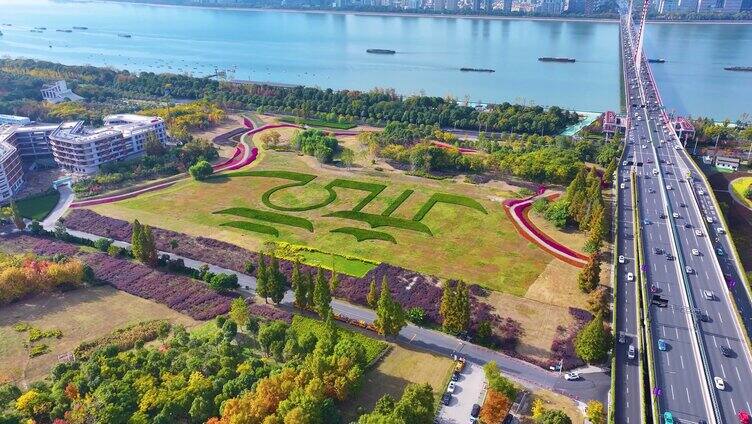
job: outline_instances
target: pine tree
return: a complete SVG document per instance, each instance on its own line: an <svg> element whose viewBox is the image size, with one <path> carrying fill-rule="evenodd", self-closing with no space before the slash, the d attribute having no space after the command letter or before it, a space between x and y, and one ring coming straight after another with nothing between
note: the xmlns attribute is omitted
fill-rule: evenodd
<svg viewBox="0 0 752 424"><path fill-rule="evenodd" d="M260 252L258 261L256 279L256 292L257 296L262 297L266 303L269 296L268 279L268 275L266 263L266 260L263 253L262 255Z"/></svg>
<svg viewBox="0 0 752 424"><path fill-rule="evenodd" d="M317 273L314 291L314 302L315 310L323 320L331 310L331 294L329 285L324 278L321 268L319 268Z"/></svg>
<svg viewBox="0 0 752 424"><path fill-rule="evenodd" d="M306 288L306 299L305 304L308 309L314 307L315 303L315 292L314 294L315 289L314 278L310 271L309 271L305 280Z"/></svg>
<svg viewBox="0 0 752 424"><path fill-rule="evenodd" d="M589 253L593 253L601 249L604 236L604 227L605 229L604 220L604 208L597 204L595 211L591 219L588 241L585 242L584 250Z"/></svg>
<svg viewBox="0 0 752 424"><path fill-rule="evenodd" d="M141 235L142 231L142 227L139 221L135 220L132 225L132 229L131 246L133 257L139 259L142 255L142 237Z"/></svg>
<svg viewBox="0 0 752 424"><path fill-rule="evenodd" d="M377 290L375 277L373 277L370 284L369 291L366 298L367 303L370 308L375 309L377 305L378 299L378 290Z"/></svg>
<svg viewBox="0 0 752 424"><path fill-rule="evenodd" d="M457 320L458 332L465 331L469 328L470 320L470 302L469 291L464 281L460 280L457 284L456 290L457 294L457 300L456 304L457 312Z"/></svg>
<svg viewBox="0 0 752 424"><path fill-rule="evenodd" d="M293 269L291 277L291 285L294 292L295 302L296 306L302 309L306 308L307 295L306 291L307 287L306 282L302 276L300 272L300 266L299 261L296 260L293 266Z"/></svg>
<svg viewBox="0 0 752 424"><path fill-rule="evenodd" d="M603 322L603 317L600 313L595 316L591 322L582 329L575 339L575 350L578 356L586 362L591 363L597 363L603 360L607 354L611 344L611 337L604 327Z"/></svg>
<svg viewBox="0 0 752 424"><path fill-rule="evenodd" d="M604 173L604 177L605 181L609 182L609 183L613 181L615 171L616 171L618 165L616 160L612 160L607 167Z"/></svg>
<svg viewBox="0 0 752 424"><path fill-rule="evenodd" d="M385 276L382 281L381 292L376 310L377 317L374 323L379 333L385 336L396 336L406 323L404 311L401 306L393 299Z"/></svg>
<svg viewBox="0 0 752 424"><path fill-rule="evenodd" d="M588 293L596 289L600 281L600 252L596 251L589 259L587 264L581 271L578 277L578 284L581 291Z"/></svg>
<svg viewBox="0 0 752 424"><path fill-rule="evenodd" d="M269 296L273 303L278 304L283 300L285 292L285 283L283 274L280 271L277 257L272 255L271 264L267 272L268 277L267 278L268 292Z"/></svg>
<svg viewBox="0 0 752 424"><path fill-rule="evenodd" d="M440 307L440 313L443 318L442 324L445 330L454 334L467 330L470 320L470 308L469 293L466 285L463 281L459 281L452 287L448 284L445 285L442 300Z"/></svg>
<svg viewBox="0 0 752 424"><path fill-rule="evenodd" d="M334 292L339 284L339 281L338 276L335 270L333 269L332 269L330 278L329 283L329 287L331 292Z"/></svg>

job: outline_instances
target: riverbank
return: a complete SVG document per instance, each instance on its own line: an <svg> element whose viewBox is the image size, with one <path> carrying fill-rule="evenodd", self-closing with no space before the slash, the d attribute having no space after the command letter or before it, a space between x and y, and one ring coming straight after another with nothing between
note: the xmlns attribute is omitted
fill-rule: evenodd
<svg viewBox="0 0 752 424"><path fill-rule="evenodd" d="M414 13L408 12L369 11L312 9L298 8L263 8L224 6L184 5L155 3L133 0L95 0L107 3L124 3L163 7L185 7L215 10L226 10L241 11L322 14L391 17L441 18L502 21L507 20L574 22L610 23L618 24L618 18L576 17L570 16L510 16L488 15L454 14L442 14L419 12ZM752 25L752 20L706 20L684 21L658 20L648 20L649 23L664 24L719 24L742 25Z"/></svg>

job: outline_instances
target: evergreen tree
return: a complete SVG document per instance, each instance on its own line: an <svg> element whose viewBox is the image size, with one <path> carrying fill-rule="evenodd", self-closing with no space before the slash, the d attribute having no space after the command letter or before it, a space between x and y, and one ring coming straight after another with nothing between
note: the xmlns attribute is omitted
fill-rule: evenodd
<svg viewBox="0 0 752 424"><path fill-rule="evenodd" d="M567 189L565 194L565 198L572 203L574 194L584 191L585 187L585 182L587 174L587 167L581 167L575 177L569 185Z"/></svg>
<svg viewBox="0 0 752 424"><path fill-rule="evenodd" d="M405 314L401 305L394 301L388 286L386 277L384 276L381 286L381 292L376 310L377 317L374 323L379 333L385 336L396 336L402 328L406 325Z"/></svg>
<svg viewBox="0 0 752 424"><path fill-rule="evenodd" d="M270 267L267 270L267 283L269 296L273 303L278 304L283 300L286 289L285 288L284 275L280 272L278 260L276 256L272 256Z"/></svg>
<svg viewBox="0 0 752 424"><path fill-rule="evenodd" d="M326 317L331 310L331 293L329 285L324 278L321 267L319 268L316 277L316 281L314 291L314 306L317 313L322 319Z"/></svg>
<svg viewBox="0 0 752 424"><path fill-rule="evenodd" d="M578 278L578 284L581 291L585 293L589 293L597 288L600 281L600 273L601 269L600 252L596 251L589 259L587 264L580 272Z"/></svg>
<svg viewBox="0 0 752 424"><path fill-rule="evenodd" d="M250 318L250 313L248 309L246 302L241 296L232 300L230 306L229 317L237 324L238 328L243 327L247 324Z"/></svg>
<svg viewBox="0 0 752 424"><path fill-rule="evenodd" d="M605 359L611 347L611 339L610 334L604 327L602 314L600 313L595 316L591 322L580 331L575 340L575 350L578 356L587 363L597 363Z"/></svg>
<svg viewBox="0 0 752 424"><path fill-rule="evenodd" d="M259 253L258 266L257 264L256 287L256 292L257 296L262 297L266 303L269 296L268 279L268 275L265 256L261 253Z"/></svg>
<svg viewBox="0 0 752 424"><path fill-rule="evenodd" d="M442 325L446 331L455 334L467 330L470 320L470 303L468 290L466 284L462 281L458 281L453 287L449 284L445 285L440 308L440 313L443 319Z"/></svg>
<svg viewBox="0 0 752 424"><path fill-rule="evenodd" d="M296 260L293 266L293 269L291 277L291 282L292 288L294 292L295 301L295 305L304 310L307 306L307 285L305 280L300 272L300 266L299 261Z"/></svg>
<svg viewBox="0 0 752 424"><path fill-rule="evenodd" d="M610 183L611 182L613 181L614 175L618 165L616 160L612 160L607 167L604 172L604 180Z"/></svg>
<svg viewBox="0 0 752 424"><path fill-rule="evenodd" d="M158 256L156 246L151 227L147 226L143 226L140 234L141 242L141 254L142 256L138 259L148 265L152 266L156 266L158 261Z"/></svg>
<svg viewBox="0 0 752 424"><path fill-rule="evenodd" d="M338 276L335 270L333 269L332 269L330 278L329 283L330 292L334 292L339 284L339 281Z"/></svg>
<svg viewBox="0 0 752 424"><path fill-rule="evenodd" d="M366 298L367 303L370 308L375 309L377 305L378 299L378 290L377 290L375 277L373 277L370 284L369 291Z"/></svg>
<svg viewBox="0 0 752 424"><path fill-rule="evenodd" d="M310 308L314 307L315 303L315 287L314 278L310 271L308 271L306 279L306 308Z"/></svg>
<svg viewBox="0 0 752 424"><path fill-rule="evenodd" d="M133 256L138 259L138 258L142 257L142 237L141 235L142 231L142 227L139 221L135 220L132 225L132 229L131 246Z"/></svg>

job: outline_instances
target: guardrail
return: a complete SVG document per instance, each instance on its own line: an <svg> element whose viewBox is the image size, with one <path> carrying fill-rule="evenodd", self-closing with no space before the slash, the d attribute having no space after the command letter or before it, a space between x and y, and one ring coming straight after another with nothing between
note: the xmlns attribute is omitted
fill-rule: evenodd
<svg viewBox="0 0 752 424"><path fill-rule="evenodd" d="M649 304L643 290L643 283L647 278L642 266L643 258L640 228L639 199L637 195L637 177L633 170L631 176L631 182L633 217L633 227L634 241L633 245L635 261L636 304L643 321L638 320L638 325L640 329L638 336L638 348L641 356L645 352L647 363L649 385L647 390L650 394L650 387L657 387L657 380L655 374L654 358L651 344L649 348L644 341L652 339L651 319L649 313ZM640 362L641 407L643 422L648 422L645 398L646 390L645 386L643 361ZM657 397L652 395L650 400L652 421L655 424L660 424L660 415Z"/></svg>

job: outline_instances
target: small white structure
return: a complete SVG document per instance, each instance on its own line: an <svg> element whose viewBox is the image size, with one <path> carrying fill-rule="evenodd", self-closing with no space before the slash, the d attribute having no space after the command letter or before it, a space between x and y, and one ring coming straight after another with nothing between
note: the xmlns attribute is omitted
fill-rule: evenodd
<svg viewBox="0 0 752 424"><path fill-rule="evenodd" d="M62 80L53 83L43 85L41 91L43 99L54 104L68 100L73 101L79 101L84 98L72 92L67 86L66 82Z"/></svg>
<svg viewBox="0 0 752 424"><path fill-rule="evenodd" d="M717 156L715 163L716 167L734 171L734 172L738 170L741 161L739 158L735 158L722 156Z"/></svg>

